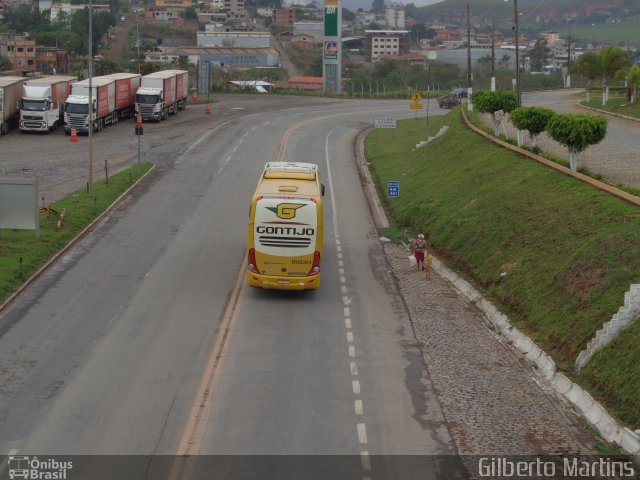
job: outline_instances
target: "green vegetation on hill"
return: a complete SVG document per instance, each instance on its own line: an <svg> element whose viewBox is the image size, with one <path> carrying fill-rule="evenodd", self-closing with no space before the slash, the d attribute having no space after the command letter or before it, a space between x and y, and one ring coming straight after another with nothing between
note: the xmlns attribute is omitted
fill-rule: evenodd
<svg viewBox="0 0 640 480"><path fill-rule="evenodd" d="M572 26L571 31L572 40L581 43L593 42L596 41L611 45L627 44L634 45L640 45L640 26L636 23L606 23L608 24L582 25ZM562 38L567 38L569 33L568 28L561 28L559 32Z"/></svg>
<svg viewBox="0 0 640 480"><path fill-rule="evenodd" d="M623 214L639 212L637 208L574 179L497 146L466 129L461 122L458 111L425 123L424 119L401 121L391 143L388 130L374 130L367 138L366 151L381 188L390 180L401 181L401 197L385 200L396 231L403 228L426 233L437 255L451 267L464 275L521 329L526 332L555 359L560 369L571 372L577 355L600 327L618 310L631 283L638 283L640 273L640 217L624 221ZM598 355L576 380L588 386L620 418L637 428L640 423L640 395L631 395L640 389L640 348L636 339L635 347L626 353L625 372L610 366L611 357ZM423 148L415 150L415 144L435 134L445 124L450 129ZM634 343L625 337L618 342ZM617 359L612 365L622 365Z"/></svg>

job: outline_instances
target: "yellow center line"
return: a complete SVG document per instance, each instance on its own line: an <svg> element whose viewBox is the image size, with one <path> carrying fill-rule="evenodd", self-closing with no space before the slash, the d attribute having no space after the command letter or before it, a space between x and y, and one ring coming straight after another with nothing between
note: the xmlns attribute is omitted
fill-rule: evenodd
<svg viewBox="0 0 640 480"><path fill-rule="evenodd" d="M232 339L238 319L239 306L244 285L246 258L245 258L238 273L232 293L221 323L221 327L216 336L208 358L206 369L203 373L195 399L176 452L176 458L173 463L168 480L187 480L193 477L193 472L197 459L191 456L197 455L201 449L205 431L204 427L213 407L215 393L220 384L226 353ZM292 134L299 128L311 122L329 119L337 117L359 115L379 112L383 110L397 110L397 108L379 109L356 112L347 112L308 119L290 127L285 133L278 152L277 161L284 161L284 154Z"/></svg>
<svg viewBox="0 0 640 480"><path fill-rule="evenodd" d="M236 323L238 319L237 313L239 305L240 296L244 285L246 259L245 257L239 272L227 307L224 314L220 329L217 334L204 372L199 386L198 391L176 453L177 457L173 464L168 480L186 479L190 478L195 462L191 461L185 463L186 457L199 454L205 429L203 423L209 416L213 405L214 393L219 385L226 355L224 355Z"/></svg>
<svg viewBox="0 0 640 480"><path fill-rule="evenodd" d="M298 123L292 126L285 132L276 157L276 161L283 162L286 148L288 145L291 135L299 128L309 123L338 117L359 115L371 113L378 113L387 110L398 110L398 107L391 107L389 108L381 108L379 109L350 112L335 114L319 117L314 117Z"/></svg>

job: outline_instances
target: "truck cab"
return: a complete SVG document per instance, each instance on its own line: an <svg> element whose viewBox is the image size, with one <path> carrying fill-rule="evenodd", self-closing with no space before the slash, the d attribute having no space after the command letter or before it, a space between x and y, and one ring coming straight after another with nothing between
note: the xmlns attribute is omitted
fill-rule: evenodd
<svg viewBox="0 0 640 480"><path fill-rule="evenodd" d="M89 128L89 107L88 96L69 95L65 104L64 120L65 126L65 133L69 134L72 128L76 129L78 133L88 134ZM97 104L95 97L93 99L94 132L97 129L95 123Z"/></svg>
<svg viewBox="0 0 640 480"><path fill-rule="evenodd" d="M45 86L32 86L24 85L25 93L20 102L20 116L19 127L21 132L30 131L52 131L56 127L60 117L59 106L52 101L52 96L51 87Z"/></svg>
<svg viewBox="0 0 640 480"><path fill-rule="evenodd" d="M164 106L163 90L159 88L140 87L138 90L135 97L136 111L141 117L143 121L147 120L156 121L166 120L168 114Z"/></svg>

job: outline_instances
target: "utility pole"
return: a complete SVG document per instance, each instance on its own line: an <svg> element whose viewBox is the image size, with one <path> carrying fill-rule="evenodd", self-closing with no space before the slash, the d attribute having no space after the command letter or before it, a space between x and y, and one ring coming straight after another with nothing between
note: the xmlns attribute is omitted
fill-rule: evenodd
<svg viewBox="0 0 640 480"><path fill-rule="evenodd" d="M139 25L139 12L136 11L136 36L137 52L138 74L142 73L141 72L140 51L140 46Z"/></svg>
<svg viewBox="0 0 640 480"><path fill-rule="evenodd" d="M468 2L467 4L467 87L470 88L472 87L472 79L471 64L472 66L471 57L471 46L470 48L471 40L470 15L470 7Z"/></svg>
<svg viewBox="0 0 640 480"><path fill-rule="evenodd" d="M518 13L517 0L514 0L514 13L515 23L514 27L515 31L515 48L516 70L516 106L519 107L521 106L521 95L520 72L519 42L519 22Z"/></svg>
<svg viewBox="0 0 640 480"><path fill-rule="evenodd" d="M472 105L471 101L472 95L472 77L471 64L472 66L471 57L471 37L470 14L470 7L468 2L467 5L467 89L468 109L472 111Z"/></svg>
<svg viewBox="0 0 640 480"><path fill-rule="evenodd" d="M495 17L492 18L491 49L491 87L490 89L492 92L496 90L495 64Z"/></svg>
<svg viewBox="0 0 640 480"><path fill-rule="evenodd" d="M89 63L88 66L89 83L88 106L88 136L89 142L88 179L87 190L89 195L92 195L93 172L92 173L93 157L93 152L92 148L93 138L93 102L92 87L93 65L92 36L92 0L89 0L89 31L88 54Z"/></svg>
<svg viewBox="0 0 640 480"><path fill-rule="evenodd" d="M568 42L567 49L567 71L566 84L566 88L570 88L571 84L570 72L571 64L571 26L569 26Z"/></svg>

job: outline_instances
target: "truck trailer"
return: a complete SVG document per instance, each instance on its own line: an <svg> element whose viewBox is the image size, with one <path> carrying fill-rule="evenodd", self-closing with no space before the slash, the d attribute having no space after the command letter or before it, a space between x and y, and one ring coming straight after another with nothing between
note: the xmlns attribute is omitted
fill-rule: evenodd
<svg viewBox="0 0 640 480"><path fill-rule="evenodd" d="M183 70L166 70L149 74L142 77L141 86L136 95L136 111L141 117L142 121L162 121L167 119L171 114L175 114L186 107L188 92L188 72Z"/></svg>
<svg viewBox="0 0 640 480"><path fill-rule="evenodd" d="M19 103L22 96L23 84L26 78L13 76L0 76L0 135L8 133L9 129L18 124L20 114Z"/></svg>
<svg viewBox="0 0 640 480"><path fill-rule="evenodd" d="M100 76L91 78L91 92L93 108L93 131L101 131L105 125L117 122L118 114L116 108L116 79L108 76ZM64 129L66 134L71 134L71 128L75 128L78 134L89 134L89 78L72 84L71 92L65 104L64 121Z"/></svg>
<svg viewBox="0 0 640 480"><path fill-rule="evenodd" d="M116 81L116 101L115 99L117 116L115 120L117 122L119 118L130 118L134 116L135 112L135 101L136 93L140 87L142 75L135 73L114 73L116 74L105 75L106 78L114 78Z"/></svg>
<svg viewBox="0 0 640 480"><path fill-rule="evenodd" d="M43 78L27 80L23 87L23 95L20 104L20 120L19 125L21 133L28 131L48 132L54 130L64 119L63 115L65 102L70 93L72 83L78 80L76 76L52 76Z"/></svg>

